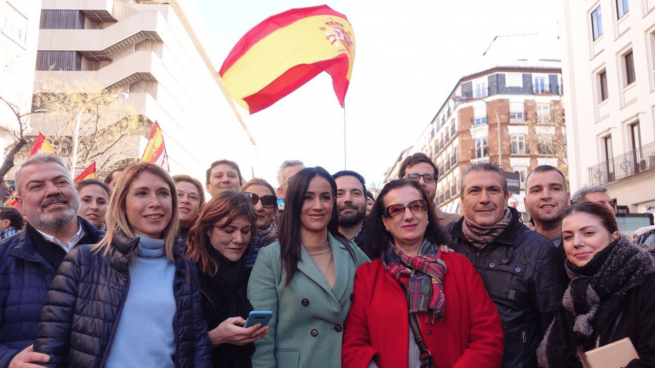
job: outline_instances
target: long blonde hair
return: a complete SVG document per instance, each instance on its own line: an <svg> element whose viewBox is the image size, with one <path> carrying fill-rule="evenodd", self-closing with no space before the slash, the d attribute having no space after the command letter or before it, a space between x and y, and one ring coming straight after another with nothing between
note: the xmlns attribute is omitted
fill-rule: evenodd
<svg viewBox="0 0 655 368"><path fill-rule="evenodd" d="M92 248L96 252L102 252L106 256L113 246L114 232L120 229L130 238L136 237L126 216L126 202L129 187L138 177L142 172L149 172L163 179L167 184L171 193L172 209L171 220L164 230L165 252L167 260L173 261L173 254L175 239L178 229L179 211L179 207L175 184L173 180L167 172L160 167L154 164L141 162L127 166L121 174L116 186L111 196L106 217L107 232L104 238L96 245Z"/></svg>

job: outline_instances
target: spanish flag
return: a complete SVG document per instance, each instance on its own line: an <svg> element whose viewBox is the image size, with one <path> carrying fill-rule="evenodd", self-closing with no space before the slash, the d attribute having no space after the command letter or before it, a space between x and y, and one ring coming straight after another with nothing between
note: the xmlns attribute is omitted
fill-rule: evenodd
<svg viewBox="0 0 655 368"><path fill-rule="evenodd" d="M313 7L293 9L269 18L253 28L237 43L225 61L219 73L229 94L243 107L252 114L265 109L303 85L323 71L331 75L334 89L339 102L343 108L346 94L351 76L355 53L355 40L352 28L345 15L337 12L325 5Z"/></svg>
<svg viewBox="0 0 655 368"><path fill-rule="evenodd" d="M3 206L8 207L9 207L19 208L16 198L17 192L14 192L11 196L4 200L3 205Z"/></svg>
<svg viewBox="0 0 655 368"><path fill-rule="evenodd" d="M90 165L79 175L74 179L74 183L76 183L82 180L89 179L96 179L96 165L95 161Z"/></svg>
<svg viewBox="0 0 655 368"><path fill-rule="evenodd" d="M156 121L153 126L150 134L148 143L144 151L141 161L153 163L158 165L169 170L168 162L168 158L166 152L162 131L159 127Z"/></svg>
<svg viewBox="0 0 655 368"><path fill-rule="evenodd" d="M35 155L39 153L50 153L57 154L54 148L52 145L45 137L42 133L39 133L35 142L28 156L30 158Z"/></svg>

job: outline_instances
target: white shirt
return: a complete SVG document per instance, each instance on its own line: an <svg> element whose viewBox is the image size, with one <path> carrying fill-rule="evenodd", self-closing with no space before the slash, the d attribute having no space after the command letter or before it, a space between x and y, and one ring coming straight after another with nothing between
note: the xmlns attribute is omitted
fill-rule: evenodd
<svg viewBox="0 0 655 368"><path fill-rule="evenodd" d="M67 244L63 243L56 238L37 229L42 236L48 241L59 245L67 254L86 234L78 218L78 231L68 240Z"/></svg>

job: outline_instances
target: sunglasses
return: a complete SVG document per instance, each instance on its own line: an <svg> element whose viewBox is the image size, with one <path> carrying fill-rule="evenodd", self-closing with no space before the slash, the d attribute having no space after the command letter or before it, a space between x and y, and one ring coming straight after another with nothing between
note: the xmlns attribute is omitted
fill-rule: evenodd
<svg viewBox="0 0 655 368"><path fill-rule="evenodd" d="M400 215L404 213L406 208L409 208L411 212L423 212L427 210L427 205L425 201L420 199L409 202L408 204L393 204L387 207L384 212L385 217L394 217Z"/></svg>
<svg viewBox="0 0 655 368"><path fill-rule="evenodd" d="M265 195L260 197L260 196L254 193L246 193L249 199L253 206L255 206L261 199L262 206L269 209L274 208L277 204L277 197L274 195Z"/></svg>
<svg viewBox="0 0 655 368"><path fill-rule="evenodd" d="M403 179L407 179L412 181L416 181L418 182L420 178L423 178L423 180L426 184L435 182L435 175L433 174L422 174L424 175L418 174L406 174Z"/></svg>

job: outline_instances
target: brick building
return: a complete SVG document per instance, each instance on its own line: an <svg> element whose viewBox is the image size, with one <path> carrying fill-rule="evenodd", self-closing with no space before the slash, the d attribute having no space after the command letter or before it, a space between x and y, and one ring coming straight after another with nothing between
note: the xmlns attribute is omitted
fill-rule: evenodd
<svg viewBox="0 0 655 368"><path fill-rule="evenodd" d="M495 67L461 78L433 119L413 146L403 152L388 173L386 181L397 179L399 165L405 157L421 151L430 157L440 170L435 201L443 211L461 213L460 202L460 181L463 172L471 162L489 160L498 163L501 157L503 171L517 173L520 178L521 191L510 199L509 204L523 212L524 185L527 174L538 165L547 164L558 167L566 173L566 142L561 97L562 93L561 70L558 60L541 60L537 66L521 65Z"/></svg>

